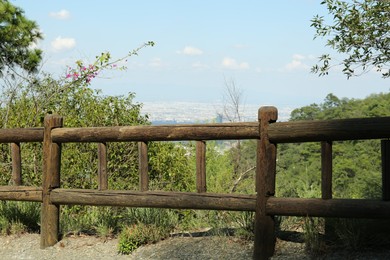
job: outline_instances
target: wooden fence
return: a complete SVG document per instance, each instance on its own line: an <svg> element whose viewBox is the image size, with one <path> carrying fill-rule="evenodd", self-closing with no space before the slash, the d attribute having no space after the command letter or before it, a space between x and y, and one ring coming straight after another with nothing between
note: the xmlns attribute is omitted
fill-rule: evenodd
<svg viewBox="0 0 390 260"><path fill-rule="evenodd" d="M59 241L59 205L72 204L108 206L149 207L187 209L202 209L244 211L255 211L255 234L254 259L266 259L273 255L275 244L275 215L329 217L382 218L390 218L390 121L390 117L315 121L277 122L277 109L273 107L262 107L259 111L258 122L161 126L132 126L77 128L63 128L62 116L48 115L44 122L44 128L16 129L0 129L0 143L11 143L12 155L12 180L17 186L0 186L0 200L36 201L42 203L41 222L41 249L53 245ZM347 199L332 199L332 141L359 139L382 139L383 200ZM205 162L206 158L206 140L237 140L239 139L257 139L256 189L252 195L226 194L207 193ZM320 142L322 159L322 198L313 199L293 198L275 198L276 150L276 143ZM148 191L148 163L147 150L149 141L179 141L182 140L196 140L196 182L197 192L174 192ZM69 142L98 142L99 173L99 190L77 189L61 189L60 184L61 144ZM107 178L107 142L127 142L137 140L139 152L139 191L117 190L109 190ZM20 142L43 142L43 180L42 187L33 187L21 186L21 169Z"/></svg>

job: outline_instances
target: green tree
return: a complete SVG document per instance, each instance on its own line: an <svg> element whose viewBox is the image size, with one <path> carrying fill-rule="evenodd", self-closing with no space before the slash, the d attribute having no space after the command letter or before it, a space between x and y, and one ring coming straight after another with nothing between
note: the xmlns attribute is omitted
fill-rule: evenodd
<svg viewBox="0 0 390 260"><path fill-rule="evenodd" d="M318 15L313 18L311 26L316 29L315 37L328 37L326 45L340 53L346 54L346 57L341 63L343 67L343 73L348 77L359 75L370 70L375 69L382 74L383 78L390 78L390 1L386 0L354 0L350 1L326 0L320 4L325 5L330 15L333 19L332 24L327 24L323 16ZM312 72L322 75L327 75L329 70L333 65L331 65L332 57L328 54L324 54L319 59L320 65L316 65L312 67Z"/></svg>
<svg viewBox="0 0 390 260"><path fill-rule="evenodd" d="M356 140L352 141L334 142L333 149L333 196L336 198L380 198L381 194L381 173L380 144L379 140ZM292 144L282 144L278 145L277 181L277 196L306 197L320 197L320 174L321 170L320 161L320 143L294 143ZM322 104L313 104L292 111L290 120L321 120L347 118L378 117L383 116L390 116L390 93L381 93L379 94L373 94L364 99L353 99L339 98L332 94L328 94Z"/></svg>
<svg viewBox="0 0 390 260"><path fill-rule="evenodd" d="M40 39L42 39L42 35L36 23L26 18L22 9L13 5L8 0L0 0L0 77L2 77L5 69L7 68L12 69L17 66L28 72L35 72L41 60L42 51L39 49L31 47Z"/></svg>

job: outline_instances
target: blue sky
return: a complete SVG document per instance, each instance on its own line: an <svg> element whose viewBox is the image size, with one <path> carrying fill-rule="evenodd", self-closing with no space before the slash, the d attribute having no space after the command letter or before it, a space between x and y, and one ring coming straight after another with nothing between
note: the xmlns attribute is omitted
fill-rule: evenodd
<svg viewBox="0 0 390 260"><path fill-rule="evenodd" d="M175 101L196 102L221 102L225 86L225 79L234 81L237 87L242 90L245 103L252 104L297 107L322 101L329 92L341 97L363 98L370 94L389 91L389 80L382 79L379 73L371 72L357 78L348 79L336 70L326 77L319 77L310 73L310 68L316 61L316 57L326 52L333 53L324 46L325 40L319 39L313 41L314 29L310 27L310 21L315 14L326 15L326 10L320 5L318 0L238 1L220 0L208 1L198 0L176 1L172 0L160 1L155 0L137 1L114 0L110 1L43 0L37 1L23 0L10 1L24 10L27 17L37 22L45 38L37 46L45 51L45 60L43 69L57 75L64 75L66 66L72 66L76 60L93 61L95 56L104 51L110 51L113 57L121 57L144 42L154 41L157 45L140 50L139 56L130 58L127 63L127 71L106 73L103 78L92 81L92 87L103 90L103 94L117 95L135 92L137 101L142 102L158 101L171 102Z"/></svg>

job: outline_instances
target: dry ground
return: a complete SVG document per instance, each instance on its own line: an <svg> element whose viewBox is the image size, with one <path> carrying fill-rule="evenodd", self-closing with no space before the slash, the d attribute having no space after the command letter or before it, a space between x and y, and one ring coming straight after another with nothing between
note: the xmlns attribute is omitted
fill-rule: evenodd
<svg viewBox="0 0 390 260"><path fill-rule="evenodd" d="M39 243L40 239L38 234L24 234L17 236L0 236L0 258L5 260L12 259L38 259L43 260L56 259L60 260L83 259L149 259L157 260L166 259L227 259L231 260L238 259L252 259L253 243L249 243L233 237L220 237L216 236L196 237L175 237L169 238L156 244L144 246L138 249L131 256L117 255L118 239L109 239L105 240L91 236L71 236L65 238L54 246L43 250L39 249ZM305 253L304 243L278 240L275 255L272 259L390 259L390 248L378 250L358 252L346 251L328 252L328 254L316 257L311 257Z"/></svg>

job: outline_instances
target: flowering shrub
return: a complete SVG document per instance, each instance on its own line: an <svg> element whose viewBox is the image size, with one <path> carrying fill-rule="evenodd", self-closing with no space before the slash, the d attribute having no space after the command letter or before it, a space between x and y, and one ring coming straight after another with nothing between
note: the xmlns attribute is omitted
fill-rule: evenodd
<svg viewBox="0 0 390 260"><path fill-rule="evenodd" d="M100 55L96 57L95 61L91 64L86 65L80 60L76 61L76 66L72 67L68 66L65 78L68 83L78 83L82 85L89 85L92 80L100 74L104 70L111 69L120 70L124 70L128 68L125 66L118 66L119 63L123 62L127 62L127 59L132 56L137 55L140 50L145 47L150 46L154 46L154 41L150 41L143 44L139 47L131 51L125 56L116 60L112 61L110 52L104 52Z"/></svg>

